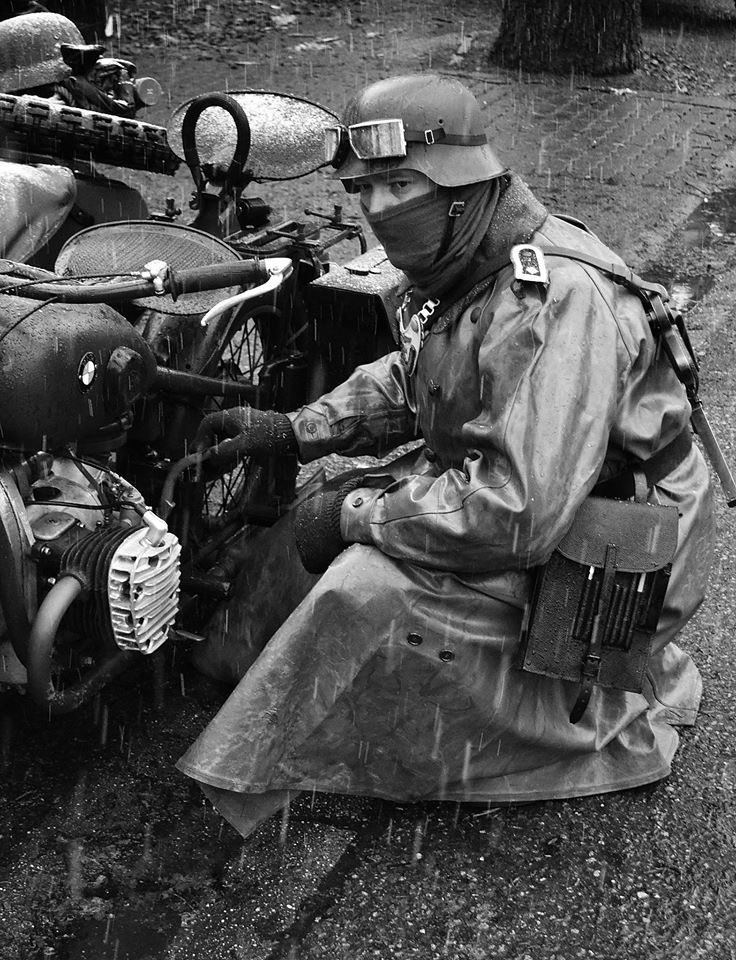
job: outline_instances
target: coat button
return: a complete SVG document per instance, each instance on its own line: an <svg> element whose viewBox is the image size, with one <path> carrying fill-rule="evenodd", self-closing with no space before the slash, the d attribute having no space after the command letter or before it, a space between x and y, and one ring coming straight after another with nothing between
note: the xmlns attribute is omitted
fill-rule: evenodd
<svg viewBox="0 0 736 960"><path fill-rule="evenodd" d="M473 324L477 323L480 318L482 312L480 307L476 307L471 310L470 315L470 320Z"/></svg>
<svg viewBox="0 0 736 960"><path fill-rule="evenodd" d="M441 385L432 379L429 379L427 386L428 392L430 396L439 396L441 392Z"/></svg>
<svg viewBox="0 0 736 960"><path fill-rule="evenodd" d="M317 430L317 425L313 422L308 422L306 425L306 431L310 434L314 434Z"/></svg>
<svg viewBox="0 0 736 960"><path fill-rule="evenodd" d="M407 635L407 642L411 645L416 646L420 645L423 641L423 637L416 633L412 632Z"/></svg>
<svg viewBox="0 0 736 960"><path fill-rule="evenodd" d="M356 508L357 508L363 505L364 501L362 497L358 496L352 502L352 506Z"/></svg>
<svg viewBox="0 0 736 960"><path fill-rule="evenodd" d="M455 655L453 651L447 650L443 650L439 652L439 657L441 661L446 662L450 662L455 659Z"/></svg>
<svg viewBox="0 0 736 960"><path fill-rule="evenodd" d="M424 448L424 456L427 461L431 462L435 462L437 458L437 454L433 450L429 448Z"/></svg>

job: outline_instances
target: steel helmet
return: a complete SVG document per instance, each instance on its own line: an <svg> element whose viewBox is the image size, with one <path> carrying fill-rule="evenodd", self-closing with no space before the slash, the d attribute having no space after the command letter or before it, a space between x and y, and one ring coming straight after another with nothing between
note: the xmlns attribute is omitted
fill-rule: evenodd
<svg viewBox="0 0 736 960"><path fill-rule="evenodd" d="M80 31L71 20L59 14L49 12L24 14L0 22L0 92L11 93L61 81L71 75L72 71L61 55L61 44L84 44L84 39Z"/></svg>
<svg viewBox="0 0 736 960"><path fill-rule="evenodd" d="M325 134L325 157L336 169L328 175L333 179L340 179L349 192L356 191L350 182L355 178L392 169L410 169L422 173L439 186L455 187L500 177L506 170L489 145L480 105L470 90L455 78L431 74L416 74L389 78L371 84L348 103L342 126L327 128Z"/></svg>

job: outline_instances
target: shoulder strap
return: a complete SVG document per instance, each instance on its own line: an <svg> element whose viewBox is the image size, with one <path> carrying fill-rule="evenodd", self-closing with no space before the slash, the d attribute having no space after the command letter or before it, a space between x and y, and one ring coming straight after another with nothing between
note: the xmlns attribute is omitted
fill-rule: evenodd
<svg viewBox="0 0 736 960"><path fill-rule="evenodd" d="M625 265L602 259L572 248L553 246L540 247L545 256L557 256L577 261L593 267L609 275L614 281L622 284L635 292L643 291L648 294L658 295L666 303L669 299L669 294L665 287L652 281L647 281L641 278Z"/></svg>
<svg viewBox="0 0 736 960"><path fill-rule="evenodd" d="M552 246L541 248L545 256L558 256L584 263L599 270L638 295L644 307L653 333L662 345L676 375L685 388L691 407L691 424L698 435L719 479L729 507L736 507L736 482L728 465L706 415L699 394L698 364L681 314L673 312L668 304L669 294L662 285L643 280L626 266L603 260L573 249Z"/></svg>

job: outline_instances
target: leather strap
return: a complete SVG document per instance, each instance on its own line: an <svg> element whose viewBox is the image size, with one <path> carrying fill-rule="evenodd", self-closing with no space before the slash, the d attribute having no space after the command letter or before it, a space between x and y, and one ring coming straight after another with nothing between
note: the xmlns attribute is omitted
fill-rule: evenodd
<svg viewBox="0 0 736 960"><path fill-rule="evenodd" d="M635 472L643 473L650 488L675 469L689 454L692 444L692 435L688 425L676 438L646 461L635 462L625 468L621 474L596 485L593 494L605 497L625 500L636 494ZM626 286L634 292L658 295L664 302L670 298L667 290L661 285L643 280L625 265L607 261L571 248L552 246L540 248L544 256L556 256L574 260L593 267L609 275L613 280ZM486 279L490 279L512 262L507 252L491 261L484 262L459 285L449 301L445 302L442 309L435 314L425 329L425 333L453 303L460 299L477 284Z"/></svg>
<svg viewBox="0 0 736 960"><path fill-rule="evenodd" d="M404 138L406 142L430 144L441 143L449 145L456 145L473 146L487 144L488 140L487 134L448 134L443 126L431 129L417 130L404 130Z"/></svg>
<svg viewBox="0 0 736 960"><path fill-rule="evenodd" d="M665 287L653 282L645 281L624 265L593 256L571 248L552 246L539 247L544 256L555 256L577 261L593 267L609 275L614 281L622 284L634 292L659 295L665 302L669 300L669 295ZM443 304L442 311L434 317L433 324L454 303L461 299L477 284L487 279L491 279L504 268L512 264L508 250L491 260L484 261L457 286Z"/></svg>
<svg viewBox="0 0 736 960"><path fill-rule="evenodd" d="M624 500L636 495L636 473L642 473L645 477L648 488L654 486L675 469L689 455L692 445L692 434L688 426L673 440L647 460L635 462L628 466L618 475L597 484L593 489L592 495Z"/></svg>
<svg viewBox="0 0 736 960"><path fill-rule="evenodd" d="M623 264L607 261L575 249L555 246L545 246L540 248L545 256L557 256L577 261L593 267L609 275L614 281L622 284L635 291L642 291L659 295L665 302L669 300L669 295L665 287L654 282L644 280Z"/></svg>

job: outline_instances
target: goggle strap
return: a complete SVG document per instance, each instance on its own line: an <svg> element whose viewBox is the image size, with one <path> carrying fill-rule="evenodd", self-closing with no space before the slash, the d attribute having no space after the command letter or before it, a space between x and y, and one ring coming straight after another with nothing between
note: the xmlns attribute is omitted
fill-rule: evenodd
<svg viewBox="0 0 736 960"><path fill-rule="evenodd" d="M404 135L406 142L419 143L430 145L437 143L448 145L476 146L489 143L485 133L475 135L447 134L443 126L434 129L420 130L405 130Z"/></svg>
<svg viewBox="0 0 736 960"><path fill-rule="evenodd" d="M337 169L343 162L347 156L350 146L348 138L347 129L341 124L333 124L335 125L325 126L323 135L326 150L325 155L325 163L329 163L333 168ZM327 148L331 148L331 156L327 157ZM331 139L334 138L334 145Z"/></svg>
<svg viewBox="0 0 736 960"><path fill-rule="evenodd" d="M350 149L350 145L346 128L339 127L338 143L337 148L331 162L332 166L336 169L340 167L349 154Z"/></svg>
<svg viewBox="0 0 736 960"><path fill-rule="evenodd" d="M404 143L418 143L429 145L440 143L447 145L476 146L487 144L488 140L486 134L447 134L444 127L440 126L434 129L416 130L403 130ZM334 135L336 142L334 152L331 159L325 158L326 162L331 164L335 169L339 168L345 159L351 146L349 136L348 128L340 123L325 129ZM388 154L384 157L377 157L373 159L384 159L389 158ZM395 156L405 155L405 147L401 154ZM352 147L358 156L356 148Z"/></svg>

